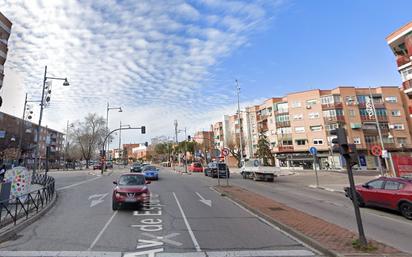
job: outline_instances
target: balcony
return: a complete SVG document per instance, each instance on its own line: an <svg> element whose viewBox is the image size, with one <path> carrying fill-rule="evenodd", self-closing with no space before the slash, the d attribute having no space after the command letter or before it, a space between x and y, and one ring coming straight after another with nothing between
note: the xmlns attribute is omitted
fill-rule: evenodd
<svg viewBox="0 0 412 257"><path fill-rule="evenodd" d="M277 121L276 123L276 127L290 127L290 121Z"/></svg>
<svg viewBox="0 0 412 257"><path fill-rule="evenodd" d="M277 148L277 152L292 152L294 151L294 147L291 145L285 145L281 146L278 146Z"/></svg>
<svg viewBox="0 0 412 257"><path fill-rule="evenodd" d="M402 84L402 88L405 94L406 94L410 97L412 97L412 80L406 80L408 81L404 81Z"/></svg>
<svg viewBox="0 0 412 257"><path fill-rule="evenodd" d="M410 62L411 61L409 57L404 55L398 55L396 58L397 66L400 67Z"/></svg>
<svg viewBox="0 0 412 257"><path fill-rule="evenodd" d="M360 118L361 116L361 121L364 122L376 122L375 115L370 116L368 115L361 115ZM379 122L388 122L388 120L387 116L377 116Z"/></svg>
<svg viewBox="0 0 412 257"><path fill-rule="evenodd" d="M322 108L323 110L334 109L338 109L336 108L340 109L344 107L343 106L342 102L334 102L336 103L332 103L322 104Z"/></svg>
<svg viewBox="0 0 412 257"><path fill-rule="evenodd" d="M374 101L373 104L375 108L385 108L385 106L383 102L379 101L380 102ZM359 102L359 108L366 108L366 102Z"/></svg>
<svg viewBox="0 0 412 257"><path fill-rule="evenodd" d="M259 125L258 123L258 128L259 132L264 132L268 131L268 127L267 123L260 123Z"/></svg>
<svg viewBox="0 0 412 257"><path fill-rule="evenodd" d="M325 124L326 123L334 123L339 122L344 123L345 121L344 117L343 115L340 115L336 116L324 117Z"/></svg>

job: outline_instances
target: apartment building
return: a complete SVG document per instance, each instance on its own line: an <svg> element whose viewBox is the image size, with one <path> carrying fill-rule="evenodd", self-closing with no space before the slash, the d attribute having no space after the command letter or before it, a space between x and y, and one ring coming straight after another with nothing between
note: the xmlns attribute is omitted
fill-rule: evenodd
<svg viewBox="0 0 412 257"><path fill-rule="evenodd" d="M37 134L37 129L38 125L28 121L24 121L17 117L1 112L0 113L0 153L4 159L11 160L15 160L20 157L23 160L29 165L34 163ZM54 163L58 163L63 155L64 147L64 134L56 130L51 129L47 127L40 127L39 147L39 151L42 163L45 162L47 147L50 147L50 154L49 159L52 165ZM21 136L21 156L19 156L19 150L20 134Z"/></svg>
<svg viewBox="0 0 412 257"><path fill-rule="evenodd" d="M10 20L8 20L0 11L0 89L2 88L4 76L4 66L6 61L8 49L8 40L10 36L12 24ZM2 100L0 96L0 98L0 107Z"/></svg>
<svg viewBox="0 0 412 257"><path fill-rule="evenodd" d="M402 88L405 94L411 99L412 97L412 22L410 22L403 26L389 35L386 39L389 46L393 52L396 58L397 67L402 79ZM409 114L412 114L412 101L409 105Z"/></svg>
<svg viewBox="0 0 412 257"><path fill-rule="evenodd" d="M148 150L146 146L144 145L140 145L137 147L133 147L132 150L132 156L128 158L133 158L137 160L146 160L148 154Z"/></svg>
<svg viewBox="0 0 412 257"><path fill-rule="evenodd" d="M223 148L224 144L224 137L223 126L223 122L215 122L212 126L211 124L211 128L213 132L214 137L214 141L215 147L217 147L219 149Z"/></svg>
<svg viewBox="0 0 412 257"><path fill-rule="evenodd" d="M329 90L322 90L318 89L293 93L281 98L270 98L260 105L246 108L246 112L256 112L256 130L253 130L254 126L249 123L246 115L245 132L241 135L244 139L244 149L248 157L253 156L256 151L257 138L262 134L266 135L279 166L296 166L308 168L313 167L313 158L307 150L311 147L317 147L321 168L328 166L339 168L344 167L344 162L338 154L332 152L330 131L339 127L344 127L347 131L349 143L356 145L359 154L360 168L367 169L377 168L378 158L369 154L372 146L381 144L376 123L375 116L368 113L368 107L371 100L375 109L385 149L394 154L401 152L407 152L412 150L411 137L411 127L408 121L408 110L402 90L395 86L383 86L385 87L369 88L341 87ZM236 115L232 116L225 116L224 134L232 137L236 127Z"/></svg>
<svg viewBox="0 0 412 257"><path fill-rule="evenodd" d="M203 146L205 148L201 150L205 150L210 153L215 149L214 135L214 131L213 130L209 131L199 131L194 134L193 139L195 142Z"/></svg>
<svg viewBox="0 0 412 257"><path fill-rule="evenodd" d="M245 138L244 143L244 153L246 156L246 158L253 158L255 153L257 149L258 139L257 113L259 109L259 105L255 105L257 106L247 107L245 108L245 112L241 112L242 118L245 122L243 125L244 131L243 135L241 135Z"/></svg>

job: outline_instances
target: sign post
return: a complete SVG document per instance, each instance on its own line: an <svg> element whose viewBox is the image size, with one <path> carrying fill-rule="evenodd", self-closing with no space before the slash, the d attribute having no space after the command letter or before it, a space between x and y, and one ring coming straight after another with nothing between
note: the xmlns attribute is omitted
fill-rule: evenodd
<svg viewBox="0 0 412 257"><path fill-rule="evenodd" d="M226 186L229 186L229 182L228 177L229 176L227 163L226 158L229 154L229 150L228 148L224 148L222 151L222 155L224 156L224 161L226 165L225 164L226 168Z"/></svg>
<svg viewBox="0 0 412 257"><path fill-rule="evenodd" d="M373 145L371 148L371 151L372 155L376 156L378 159L378 167L380 171L382 176L383 176L383 170L380 156L381 156L383 152L381 146L377 145Z"/></svg>
<svg viewBox="0 0 412 257"><path fill-rule="evenodd" d="M313 156L313 162L315 174L316 180L316 187L319 187L319 183L317 169L316 161L317 157L317 148L315 147L311 147L309 150L309 151Z"/></svg>

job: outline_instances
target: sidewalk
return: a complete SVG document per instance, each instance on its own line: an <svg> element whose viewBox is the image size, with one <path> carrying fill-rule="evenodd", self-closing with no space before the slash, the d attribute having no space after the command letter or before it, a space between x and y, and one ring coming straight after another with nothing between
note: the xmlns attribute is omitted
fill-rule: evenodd
<svg viewBox="0 0 412 257"><path fill-rule="evenodd" d="M375 248L373 251L367 252L356 249L352 247L353 240L357 238L357 235L346 229L318 218L292 208L268 198L239 187L233 186L228 187L215 187L219 192L223 193L231 199L274 224L293 236L297 237L305 243L322 252L328 256L352 256L350 257L361 256L386 257L393 256L411 256L394 248L372 240L368 240Z"/></svg>

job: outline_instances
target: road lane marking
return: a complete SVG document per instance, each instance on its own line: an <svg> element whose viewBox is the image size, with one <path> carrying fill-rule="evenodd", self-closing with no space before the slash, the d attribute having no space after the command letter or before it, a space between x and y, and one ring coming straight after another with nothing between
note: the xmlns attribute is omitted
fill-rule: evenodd
<svg viewBox="0 0 412 257"><path fill-rule="evenodd" d="M100 177L96 177L86 180L73 184L67 186L61 187L56 189L56 191L59 191L71 188L79 185L93 181L102 178Z"/></svg>
<svg viewBox="0 0 412 257"><path fill-rule="evenodd" d="M254 213L250 210L228 197L223 197L228 200L249 214L253 216L265 224L280 232L293 240L299 243L305 247L309 249L313 252L320 255L322 254L317 250L307 244L290 234L280 228L262 217ZM209 189L215 192L220 195L220 192L219 192L212 187L209 187Z"/></svg>
<svg viewBox="0 0 412 257"><path fill-rule="evenodd" d="M192 230L184 212L178 199L174 191L173 194L179 209L183 218L185 224L188 230L190 236L197 252L200 252L201 250L201 249L197 240Z"/></svg>
<svg viewBox="0 0 412 257"><path fill-rule="evenodd" d="M212 202L211 200L207 200L201 195L197 192L195 192L200 199L199 201L206 205L210 207L212 207Z"/></svg>
<svg viewBox="0 0 412 257"><path fill-rule="evenodd" d="M91 202L90 207L93 207L103 202L104 202L104 198L109 194L107 193L103 194L96 194L89 196L89 200L93 199ZM94 199L95 198L96 198L98 199Z"/></svg>
<svg viewBox="0 0 412 257"><path fill-rule="evenodd" d="M96 237L94 241L92 243L88 249L89 252L95 245L103 234L118 212L117 209L112 215L108 221L106 223L102 229Z"/></svg>

